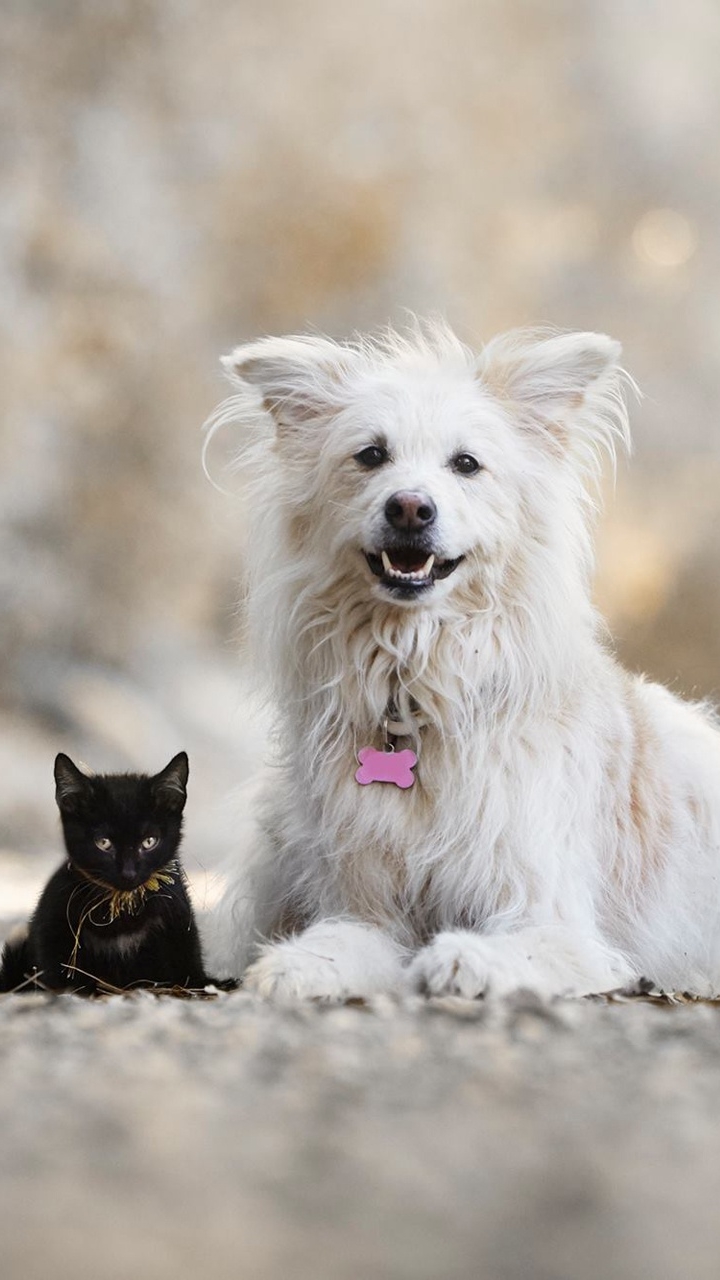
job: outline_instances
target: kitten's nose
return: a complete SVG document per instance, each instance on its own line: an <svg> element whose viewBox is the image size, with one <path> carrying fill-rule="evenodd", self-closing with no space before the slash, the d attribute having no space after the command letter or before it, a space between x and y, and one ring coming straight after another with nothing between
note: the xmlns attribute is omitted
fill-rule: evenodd
<svg viewBox="0 0 720 1280"><path fill-rule="evenodd" d="M437 515L437 509L432 499L424 492L398 491L387 500L384 511L387 522L398 531L415 532L425 529L435 522Z"/></svg>
<svg viewBox="0 0 720 1280"><path fill-rule="evenodd" d="M120 858L118 865L118 876L124 887L129 889L137 886L141 879L137 862L134 858Z"/></svg>

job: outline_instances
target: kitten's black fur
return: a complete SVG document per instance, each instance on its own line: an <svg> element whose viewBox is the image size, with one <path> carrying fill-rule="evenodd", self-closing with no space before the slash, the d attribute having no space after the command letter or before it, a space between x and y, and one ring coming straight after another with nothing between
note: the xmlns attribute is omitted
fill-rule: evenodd
<svg viewBox="0 0 720 1280"><path fill-rule="evenodd" d="M182 869L176 861L181 838L188 772L188 756L182 751L156 776L129 774L86 777L66 754L58 754L55 763L56 798L60 811L68 861L55 872L44 889L24 938L7 941L2 955L0 991L39 987L90 994L109 989L148 986L203 988L210 980L204 973L199 937Z"/></svg>

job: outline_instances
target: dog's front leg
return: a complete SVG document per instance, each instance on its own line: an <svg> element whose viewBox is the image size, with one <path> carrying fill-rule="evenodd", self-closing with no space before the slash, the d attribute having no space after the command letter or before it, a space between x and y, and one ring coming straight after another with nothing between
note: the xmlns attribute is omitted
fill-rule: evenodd
<svg viewBox="0 0 720 1280"><path fill-rule="evenodd" d="M243 988L263 997L284 1001L302 999L333 1001L398 991L403 983L403 950L390 936L377 927L350 920L325 919L317 922L298 934L279 942L266 945L243 977Z"/></svg>
<svg viewBox="0 0 720 1280"><path fill-rule="evenodd" d="M561 925L529 926L512 933L483 935L467 931L449 931L440 933L418 953L406 973L409 988L433 995L456 995L471 998L487 995L503 995L519 989L531 989L543 997L588 995L622 987L637 977L625 957L593 936Z"/></svg>

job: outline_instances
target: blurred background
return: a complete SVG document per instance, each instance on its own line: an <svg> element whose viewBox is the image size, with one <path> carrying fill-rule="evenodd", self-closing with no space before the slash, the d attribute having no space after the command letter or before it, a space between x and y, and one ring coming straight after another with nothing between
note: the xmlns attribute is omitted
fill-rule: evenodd
<svg viewBox="0 0 720 1280"><path fill-rule="evenodd" d="M249 713L236 638L235 602L241 573L242 501L216 492L201 473L201 424L225 391L217 357L243 338L313 326L337 336L403 318L404 309L445 313L466 340L482 341L505 327L535 323L604 330L623 341L626 364L646 396L633 413L636 452L631 470L622 462L601 531L597 593L624 661L695 697L720 691L720 9L715 0L616 0L370 0L354 6L331 0L172 0L0 0L0 363L0 914L25 911L59 852L52 779L53 755L61 749L99 769L159 769L181 747L191 755L187 856L201 900L216 882L202 877L236 836L225 798L263 752L263 728ZM210 465L222 481L225 445L219 441Z"/></svg>

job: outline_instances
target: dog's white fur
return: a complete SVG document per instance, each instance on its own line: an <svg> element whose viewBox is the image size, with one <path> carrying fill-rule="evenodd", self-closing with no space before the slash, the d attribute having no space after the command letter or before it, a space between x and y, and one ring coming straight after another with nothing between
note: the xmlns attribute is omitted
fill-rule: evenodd
<svg viewBox="0 0 720 1280"><path fill-rule="evenodd" d="M601 452L628 438L618 344L596 334L520 333L499 337L475 355L442 324L417 325L407 331L339 344L318 337L267 339L238 348L225 363L238 392L215 415L214 426L242 422L246 434L239 458L249 478L250 533L248 611L250 649L269 680L279 724L279 755L266 791L254 856L236 864L234 880L207 937L213 971L244 973L245 987L272 998L338 998L411 988L467 996L531 987L544 995L601 992L644 976L665 987L712 994L720 990L720 736L711 713L625 672L607 651L590 597L594 494ZM371 571L364 554L382 546L385 502L397 490L422 491L438 506L435 543L443 558L464 557L455 572L412 600L397 600ZM420 756L412 789L355 782L357 749L381 744L389 700L414 729L408 741ZM385 465L367 471L354 456L379 440L388 447ZM483 463L479 475L458 476L450 460L467 451Z"/></svg>

